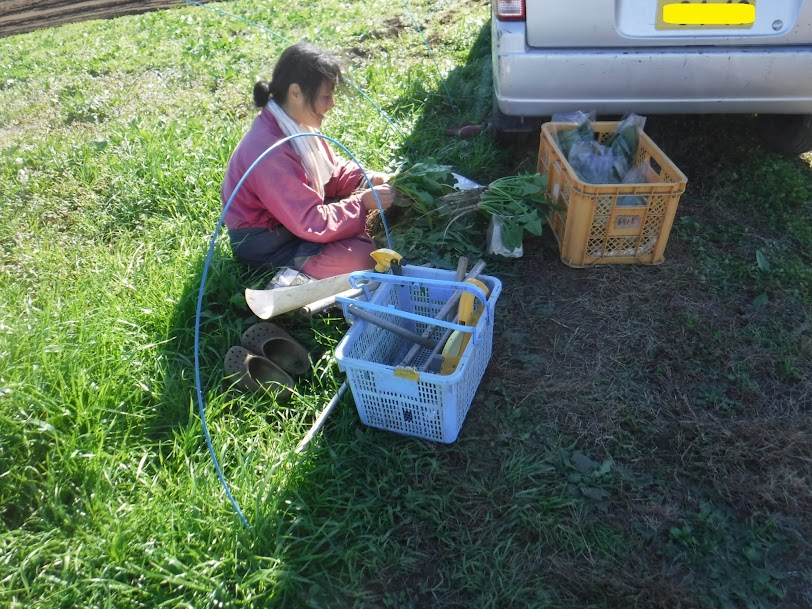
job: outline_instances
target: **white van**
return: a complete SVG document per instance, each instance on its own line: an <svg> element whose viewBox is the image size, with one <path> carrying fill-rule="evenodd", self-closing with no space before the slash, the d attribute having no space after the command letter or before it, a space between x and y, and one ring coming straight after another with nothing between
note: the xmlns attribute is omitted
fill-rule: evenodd
<svg viewBox="0 0 812 609"><path fill-rule="evenodd" d="M795 155L812 150L812 0L492 0L492 46L494 97L493 130L498 133L536 128L540 119L556 113L583 110L600 114L741 113L756 114L760 130L770 147L783 154Z"/></svg>

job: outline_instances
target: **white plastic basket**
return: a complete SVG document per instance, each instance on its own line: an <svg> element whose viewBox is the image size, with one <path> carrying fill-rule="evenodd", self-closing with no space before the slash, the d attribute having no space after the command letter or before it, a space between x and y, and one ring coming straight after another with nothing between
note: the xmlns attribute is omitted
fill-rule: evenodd
<svg viewBox="0 0 812 609"><path fill-rule="evenodd" d="M408 368L399 365L414 343L366 321L357 318L336 349L336 356L340 369L345 372L361 420L364 424L398 433L446 443L456 440L491 355L495 304L503 286L496 277L480 275L478 279L488 287L489 295L471 284L455 282L455 271L405 265L402 275L355 273L350 281L354 285L372 282L380 283L375 291L368 294L368 302L352 301L355 305L373 311L378 317L421 335L429 326L436 326L430 337L438 342L448 329L470 332L472 336L454 372L446 375L420 370L431 355L431 349L421 348ZM482 313L474 327L468 327L451 322L434 320L436 316L457 290L472 293L482 304ZM352 317L345 303L345 316Z"/></svg>

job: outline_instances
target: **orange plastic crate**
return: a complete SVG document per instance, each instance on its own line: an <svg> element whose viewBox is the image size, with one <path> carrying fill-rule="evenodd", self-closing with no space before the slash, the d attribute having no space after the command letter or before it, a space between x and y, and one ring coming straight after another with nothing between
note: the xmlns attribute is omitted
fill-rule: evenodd
<svg viewBox="0 0 812 609"><path fill-rule="evenodd" d="M556 135L558 131L576 128L575 123L545 123L541 129L537 171L548 175L550 195L555 206L546 219L558 242L561 260L571 267L584 267L605 264L661 264L664 260L664 253L680 197L687 185L687 178L647 135L638 128L639 144L635 164L646 163L651 165L654 181L638 184L589 184L580 179L559 148ZM618 126L617 122L603 121L592 124L599 142L604 142ZM630 206L618 205L618 199L627 195L640 197L641 204Z"/></svg>

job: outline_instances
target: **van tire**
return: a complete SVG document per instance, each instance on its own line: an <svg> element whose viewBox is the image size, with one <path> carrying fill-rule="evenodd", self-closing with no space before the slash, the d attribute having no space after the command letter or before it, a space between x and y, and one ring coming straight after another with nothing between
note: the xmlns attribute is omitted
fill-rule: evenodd
<svg viewBox="0 0 812 609"><path fill-rule="evenodd" d="M510 116L505 114L500 110L495 94L492 100L492 109L488 127L488 130L491 136L497 143L502 144L513 142L516 139L523 139L529 134L538 133L543 121L541 117Z"/></svg>
<svg viewBox="0 0 812 609"><path fill-rule="evenodd" d="M758 131L768 148L780 154L791 158L812 150L812 115L795 115L765 114L757 116Z"/></svg>

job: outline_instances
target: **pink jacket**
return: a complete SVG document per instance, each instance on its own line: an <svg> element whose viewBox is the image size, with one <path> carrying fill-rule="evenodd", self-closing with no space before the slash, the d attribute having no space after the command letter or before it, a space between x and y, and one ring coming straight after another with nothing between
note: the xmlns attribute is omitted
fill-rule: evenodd
<svg viewBox="0 0 812 609"><path fill-rule="evenodd" d="M307 241L325 243L343 239L364 233L366 212L359 195L351 194L361 182L363 174L355 164L336 157L326 140L319 138L336 166L333 176L324 187L326 201L337 198L336 202L325 202L312 187L292 143L286 142L266 155L242 184L225 216L226 226L232 230L244 228L266 228L273 231L280 223L297 236ZM233 153L227 167L221 192L222 203L225 207L239 181L254 161L270 146L285 137L276 120L267 108L263 108Z"/></svg>

